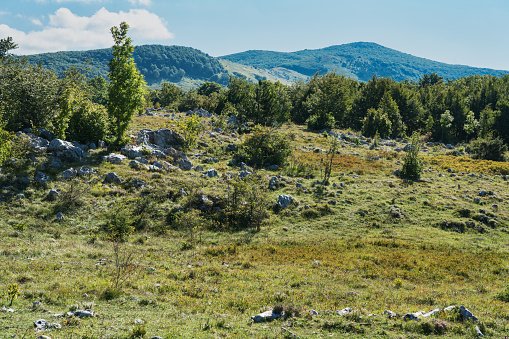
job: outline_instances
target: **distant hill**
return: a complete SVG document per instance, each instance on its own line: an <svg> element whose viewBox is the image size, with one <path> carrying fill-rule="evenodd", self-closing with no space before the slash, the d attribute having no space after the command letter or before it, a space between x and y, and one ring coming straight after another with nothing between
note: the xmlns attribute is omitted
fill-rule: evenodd
<svg viewBox="0 0 509 339"><path fill-rule="evenodd" d="M373 43L359 42L312 50L304 50L291 53L255 50L214 58L194 48L179 46L145 45L135 47L133 56L137 65L150 87L157 88L164 82L172 82L186 89L197 86L206 81L213 81L224 85L228 83L230 75L245 77L254 82L263 79L289 84L301 79L306 80L317 72L335 71L361 81L367 81L375 74L380 77L389 77L397 81L410 80L418 81L424 74L436 73L445 78L454 79L474 74L483 75L489 74L499 76L509 72L505 71L458 65L451 65L413 56ZM57 74L61 74L72 66L84 66L86 60L90 60L88 65L91 69L90 76L101 75L106 77L108 73L108 64L113 50L109 49L47 53L27 56L30 63L42 63L46 67L54 70Z"/></svg>
<svg viewBox="0 0 509 339"><path fill-rule="evenodd" d="M187 87L199 84L205 81L213 81L223 84L227 84L229 80L229 74L219 61L219 60L193 48L178 46L144 45L135 47L133 55L138 68L144 76L149 86L158 87L162 81L172 82ZM29 62L36 64L41 63L46 67L53 70L59 75L72 66L81 67L85 65L85 61L90 60L88 65L91 69L90 76L100 75L106 78L108 73L108 63L112 55L112 48L86 51L70 51L32 55L27 56Z"/></svg>
<svg viewBox="0 0 509 339"><path fill-rule="evenodd" d="M458 65L454 65L433 61L397 51L374 43L362 42L340 45L314 50L304 50L290 53L254 50L223 56L222 59L241 64L269 70L276 69L284 69L302 74L306 76L311 76L318 72L325 72L334 70L338 73L363 81L367 81L375 74L380 77L389 77L397 81L410 80L418 81L424 74L436 73L445 78L454 79L474 74L483 75L487 74L501 76L509 71L497 70Z"/></svg>

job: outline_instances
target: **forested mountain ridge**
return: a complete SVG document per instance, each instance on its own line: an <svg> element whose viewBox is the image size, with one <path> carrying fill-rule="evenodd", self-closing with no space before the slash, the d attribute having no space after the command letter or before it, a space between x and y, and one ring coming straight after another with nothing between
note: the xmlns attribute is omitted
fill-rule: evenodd
<svg viewBox="0 0 509 339"><path fill-rule="evenodd" d="M389 77L397 81L411 80L417 81L425 74L436 73L446 78L455 79L470 75L494 75L499 76L509 72L507 71L458 65L452 65L414 56L373 43L365 42L354 43L332 46L325 48L313 50L304 50L290 53L258 50L253 50L224 56L220 58L237 63L265 69L284 68L309 76L319 72L335 71L339 74L345 75L361 81L368 81L375 74L379 77Z"/></svg>
<svg viewBox="0 0 509 339"><path fill-rule="evenodd" d="M446 79L456 79L471 75L490 75L501 76L509 71L448 64L417 57L372 43L360 42L312 50L304 50L290 53L255 50L215 58L194 48L179 46L147 45L135 47L133 57L149 86L156 88L163 82L172 82L184 88L196 87L206 81L213 81L225 86L228 82L230 75L244 77L253 82L260 80L267 79L288 84L300 79L306 79L318 72L334 71L357 80L367 82L375 74L379 77L389 77L396 81L412 80L417 82L425 74L436 73ZM59 74L73 66L82 67L89 59L90 76L100 75L106 77L108 73L108 63L111 58L111 48L85 51L71 51L31 55L27 56L29 62L35 64L40 63Z"/></svg>
<svg viewBox="0 0 509 339"><path fill-rule="evenodd" d="M222 84L228 83L229 75L218 59L210 56L196 49L180 46L144 45L135 47L133 55L138 68L149 85L157 85L164 81L178 84L187 80L212 81ZM89 60L87 65L90 69L89 76L108 76L108 63L111 58L112 48L103 49L84 51L70 51L32 55L27 56L29 62L35 64L41 63L47 68L51 69L60 75L72 66L81 67Z"/></svg>

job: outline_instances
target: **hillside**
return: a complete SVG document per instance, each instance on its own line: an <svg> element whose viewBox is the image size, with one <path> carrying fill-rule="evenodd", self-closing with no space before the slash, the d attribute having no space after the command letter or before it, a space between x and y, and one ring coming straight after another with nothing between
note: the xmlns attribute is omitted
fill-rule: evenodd
<svg viewBox="0 0 509 339"><path fill-rule="evenodd" d="M302 79L304 80L318 72L333 71L361 81L368 81L375 73L380 77L389 77L397 81L410 80L417 81L425 74L436 73L446 78L455 79L470 75L484 75L488 74L500 76L507 71L447 64L413 56L373 43L359 42L313 50L305 50L289 53L254 50L215 58L193 48L180 46L147 45L135 47L134 58L140 70L150 87L157 88L164 82L172 82L186 89L197 86L206 81L213 81L224 85L228 83L230 75L245 77L254 83L262 78L289 84ZM47 53L27 56L29 62L36 64L41 63L59 74L73 66L81 67L89 60L90 76L100 75L106 77L108 72L108 63L111 57L111 49L99 49L99 50Z"/></svg>
<svg viewBox="0 0 509 339"><path fill-rule="evenodd" d="M348 44L340 45L314 50L304 50L290 53L254 50L220 57L227 60L237 63L265 69L283 68L300 73L307 76L311 76L317 72L325 72L335 70L339 73L363 81L368 81L375 73L380 77L390 77L396 81L411 80L416 81L425 74L436 73L446 78L453 79L475 74L480 75L490 74L499 76L508 72L506 71L458 65L452 65L433 61L397 51L374 43L359 42Z"/></svg>
<svg viewBox="0 0 509 339"><path fill-rule="evenodd" d="M283 136L292 153L283 167L253 168L236 160L256 133L237 134L232 124L218 130L213 120L200 117L204 129L197 147L180 152L174 149L176 125L186 114L161 112L135 116L130 128L134 143L121 148L120 154L102 144L87 146L22 134L31 141L31 153L23 159L8 162L0 172L0 288L6 297L0 299L1 338L36 338L42 334L50 338L291 338L321 338L476 338L478 331L488 338L501 338L508 334L509 302L508 269L509 218L508 163L480 160L449 154L456 151L438 143L428 143L420 154L426 165L420 181L408 182L391 173L401 168L407 144L402 140L370 140L350 132L338 130L330 132L342 150L332 158L330 184L322 184L324 163L328 161L333 137L308 131L303 125L287 124L266 133ZM264 315L280 319L259 324Z"/></svg>
<svg viewBox="0 0 509 339"><path fill-rule="evenodd" d="M178 46L145 45L135 47L133 56L141 73L145 76L148 85L157 87L163 81L173 82L185 86L189 84L201 83L205 81L214 81L225 85L229 79L228 73L217 59L193 48ZM108 63L111 58L112 49L99 49L99 50L47 53L27 56L29 62L35 64L42 63L46 67L54 70L57 74L61 74L72 66L82 67L88 59L91 76L99 75L106 77L108 73Z"/></svg>

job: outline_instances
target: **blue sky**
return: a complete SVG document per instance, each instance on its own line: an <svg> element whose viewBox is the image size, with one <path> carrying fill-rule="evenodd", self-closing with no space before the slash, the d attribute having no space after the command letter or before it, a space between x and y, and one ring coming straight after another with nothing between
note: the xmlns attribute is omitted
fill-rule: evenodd
<svg viewBox="0 0 509 339"><path fill-rule="evenodd" d="M440 0L306 0L123 0L17 0L3 2L0 6L0 37L12 36L19 47L15 54L27 54L65 50L83 50L110 47L113 43L109 31L110 27L125 20L131 27L129 33L135 45L152 44L179 45L192 47L214 56L219 56L252 49L287 51L318 48L359 41L374 42L403 52L438 61L450 63L509 70L509 19L509 1L505 0Z"/></svg>

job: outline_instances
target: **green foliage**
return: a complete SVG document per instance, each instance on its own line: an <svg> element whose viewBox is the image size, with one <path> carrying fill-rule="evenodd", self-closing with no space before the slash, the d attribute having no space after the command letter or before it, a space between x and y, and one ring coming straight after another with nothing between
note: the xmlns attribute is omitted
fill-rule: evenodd
<svg viewBox="0 0 509 339"><path fill-rule="evenodd" d="M14 300L18 298L18 296L22 295L22 293L17 283L14 283L9 285L5 294L7 301L9 301L9 306L12 306Z"/></svg>
<svg viewBox="0 0 509 339"><path fill-rule="evenodd" d="M109 63L109 73L110 85L108 93L109 100L107 107L113 133L116 137L116 141L120 142L125 134L134 114L143 108L144 100L144 91L145 83L143 77L139 72L132 56L134 48L131 44L131 39L127 37L127 33L129 26L123 21L119 27L112 27L111 31L115 44L113 47L113 56Z"/></svg>
<svg viewBox="0 0 509 339"><path fill-rule="evenodd" d="M37 127L51 129L51 123L55 114L58 110L58 104L64 83L51 71L46 70L38 66L33 66L21 59L10 60L0 63L0 100L3 105L3 109L6 113L3 118L6 123L6 129L12 131L17 131L23 128Z"/></svg>
<svg viewBox="0 0 509 339"><path fill-rule="evenodd" d="M0 167L4 162L11 157L12 153L12 146L13 134L9 132L4 129L5 125L5 122L3 122L3 115L1 109L0 112Z"/></svg>
<svg viewBox="0 0 509 339"><path fill-rule="evenodd" d="M473 158L478 159L490 160L495 161L505 161L504 156L508 149L501 138L488 138L486 139L480 139L474 140L470 143L470 147Z"/></svg>
<svg viewBox="0 0 509 339"><path fill-rule="evenodd" d="M418 181L422 175L423 167L422 160L419 156L420 147L420 143L418 134L414 134L412 137L411 142L408 146L409 146L404 159L402 168L400 172L400 177L406 179Z"/></svg>
<svg viewBox="0 0 509 339"><path fill-rule="evenodd" d="M101 105L106 106L108 99L108 87L109 85L107 80L102 76L96 76L86 81L86 82L91 92L90 100L94 103Z"/></svg>
<svg viewBox="0 0 509 339"><path fill-rule="evenodd" d="M237 230L248 228L255 228L259 232L262 224L269 216L268 212L269 200L266 190L261 188L261 180L252 175L242 180L238 180L234 182L229 182L225 213L226 215L226 222L228 229Z"/></svg>
<svg viewBox="0 0 509 339"><path fill-rule="evenodd" d="M378 135L383 138L390 136L392 132L392 124L386 113L379 109L376 110L372 108L368 110L367 115L364 119L363 124L362 132L365 136L372 137Z"/></svg>
<svg viewBox="0 0 509 339"><path fill-rule="evenodd" d="M268 164L271 165L282 165L291 152L291 146L289 140L283 135L271 128L257 125L254 129L252 135L247 138L242 144L239 150L241 156L244 156L247 163L254 166L262 167Z"/></svg>
<svg viewBox="0 0 509 339"><path fill-rule="evenodd" d="M335 124L335 120L332 114L330 113L326 113L322 114L315 114L311 116L306 120L307 128L311 130L331 129L334 128Z"/></svg>
<svg viewBox="0 0 509 339"><path fill-rule="evenodd" d="M180 119L177 123L177 127L178 133L182 136L184 141L182 147L183 145L184 150L189 150L197 146L198 136L203 130L204 128L200 118L196 115L192 115L189 117L184 117Z"/></svg>
<svg viewBox="0 0 509 339"><path fill-rule="evenodd" d="M104 230L108 239L116 242L125 240L126 238L134 232L134 228L132 224L133 214L132 216L132 211L128 204L124 201L119 201L111 208L104 215Z"/></svg>
<svg viewBox="0 0 509 339"><path fill-rule="evenodd" d="M214 82L207 81L197 88L197 92L199 95L203 95L208 97L212 95L214 93L220 93L223 87L219 84Z"/></svg>

